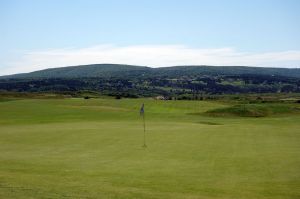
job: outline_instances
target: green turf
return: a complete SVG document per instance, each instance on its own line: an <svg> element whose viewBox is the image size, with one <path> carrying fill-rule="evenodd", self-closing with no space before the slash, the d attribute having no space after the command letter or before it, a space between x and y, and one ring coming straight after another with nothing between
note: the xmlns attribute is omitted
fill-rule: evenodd
<svg viewBox="0 0 300 199"><path fill-rule="evenodd" d="M78 99L29 99L11 101L5 100L0 102L0 199L37 198L156 198L252 199L276 199L283 198L296 199L300 197L300 114L287 114L261 118L233 117L211 117L201 114L209 110L225 108L231 106L217 102L193 101L161 101L137 99L133 100L92 99L88 100ZM143 148L143 126L138 112L142 102L145 102L147 134L147 149Z"/></svg>

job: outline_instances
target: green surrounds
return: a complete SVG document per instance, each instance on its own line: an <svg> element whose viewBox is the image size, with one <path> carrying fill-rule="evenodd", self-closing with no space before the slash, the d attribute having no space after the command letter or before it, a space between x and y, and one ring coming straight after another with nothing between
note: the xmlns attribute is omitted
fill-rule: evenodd
<svg viewBox="0 0 300 199"><path fill-rule="evenodd" d="M233 106L218 102L196 101L159 101L147 99L123 99L119 100L105 99L24 99L26 100L0 101L0 198L11 199L46 198L129 198L162 198L247 199L300 199L300 114L287 112L266 117L210 117L203 113L210 110L226 108ZM147 148L143 148L143 127L138 108L145 102L145 109L147 141Z"/></svg>

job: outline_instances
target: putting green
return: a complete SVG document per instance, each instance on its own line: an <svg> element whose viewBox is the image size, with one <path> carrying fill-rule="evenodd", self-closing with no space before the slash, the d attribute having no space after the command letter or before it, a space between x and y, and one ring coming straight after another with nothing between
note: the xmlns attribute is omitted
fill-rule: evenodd
<svg viewBox="0 0 300 199"><path fill-rule="evenodd" d="M0 102L0 198L8 199L29 198L161 198L248 199L259 199L300 198L300 114L295 114L258 118L236 117L210 117L200 114L205 111L229 106L218 102L194 101L158 101L146 99L126 99L122 100L102 99L27 99L26 100L4 101ZM143 101L145 105L147 148L143 148L143 124L138 112Z"/></svg>

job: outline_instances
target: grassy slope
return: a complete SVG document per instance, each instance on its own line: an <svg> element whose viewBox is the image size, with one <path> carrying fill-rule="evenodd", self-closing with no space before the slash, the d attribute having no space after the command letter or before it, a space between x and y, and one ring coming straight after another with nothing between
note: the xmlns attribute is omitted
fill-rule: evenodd
<svg viewBox="0 0 300 199"><path fill-rule="evenodd" d="M300 172L300 115L295 115L280 117L252 118L216 118L190 113L201 112L216 108L226 107L225 105L207 102L181 101L170 101L166 102L149 100L145 100L148 149L142 149L142 124L138 114L138 110L143 100L83 100L79 99L55 100L32 100L2 101L0 105L0 198L157 198L273 198L300 198Z"/></svg>

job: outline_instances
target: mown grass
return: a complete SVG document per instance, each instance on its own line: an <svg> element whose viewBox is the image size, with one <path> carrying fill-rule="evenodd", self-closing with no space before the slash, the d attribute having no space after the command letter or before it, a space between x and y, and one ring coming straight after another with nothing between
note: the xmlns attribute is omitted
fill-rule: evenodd
<svg viewBox="0 0 300 199"><path fill-rule="evenodd" d="M124 99L120 100L104 99L27 99L21 100L0 102L0 198L147 198L227 198L263 199L278 198L300 198L300 133L300 117L298 113L285 112L274 117L253 118L243 117L212 117L201 114L211 110L222 109L232 106L216 102L196 101L159 101L143 99ZM138 108L145 102L147 148L143 148L143 127ZM272 104L281 112L286 109L277 107L279 104Z"/></svg>

